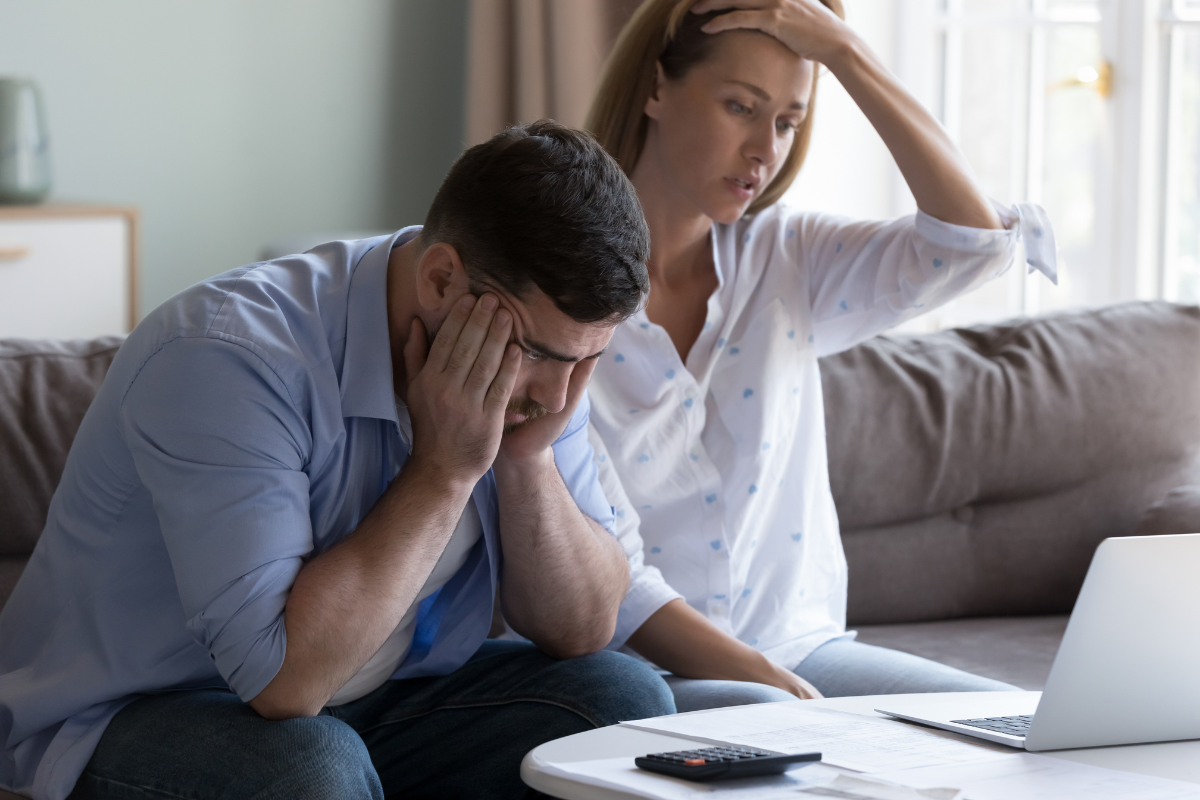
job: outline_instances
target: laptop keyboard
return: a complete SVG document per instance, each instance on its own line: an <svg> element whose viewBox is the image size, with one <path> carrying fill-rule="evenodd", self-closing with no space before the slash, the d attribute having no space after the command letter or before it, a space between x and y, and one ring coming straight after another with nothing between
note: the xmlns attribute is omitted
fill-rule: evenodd
<svg viewBox="0 0 1200 800"><path fill-rule="evenodd" d="M950 720L955 723L1020 737L1026 736L1029 727L1033 719L1033 715L1025 715L972 719Z"/></svg>

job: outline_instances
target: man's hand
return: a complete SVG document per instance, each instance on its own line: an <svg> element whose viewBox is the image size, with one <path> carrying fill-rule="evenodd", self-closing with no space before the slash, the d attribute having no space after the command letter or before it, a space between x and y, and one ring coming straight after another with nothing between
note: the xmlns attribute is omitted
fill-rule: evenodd
<svg viewBox="0 0 1200 800"><path fill-rule="evenodd" d="M505 412L519 372L520 349L508 343L513 323L509 312L500 308L496 296L487 293L477 300L469 294L458 301L429 347L425 328L419 319L415 319L403 352L408 380L407 401L413 425L413 460L454 486L472 486L490 469L500 447Z"/></svg>
<svg viewBox="0 0 1200 800"><path fill-rule="evenodd" d="M556 413L548 413L524 423L503 437L499 452L504 467L535 459L540 455L547 453L550 447L562 434L579 405L597 363L594 358L575 363L568 384L566 402L563 409Z"/></svg>

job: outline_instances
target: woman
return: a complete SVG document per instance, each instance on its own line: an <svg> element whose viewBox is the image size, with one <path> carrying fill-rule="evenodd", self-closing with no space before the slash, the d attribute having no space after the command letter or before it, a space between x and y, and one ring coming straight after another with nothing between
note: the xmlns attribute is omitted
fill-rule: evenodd
<svg viewBox="0 0 1200 800"><path fill-rule="evenodd" d="M1043 212L1036 205L1005 209L987 200L944 130L880 63L844 21L839 0L647 0L624 30L609 61L587 124L637 187L651 233L651 292L646 309L620 326L591 383L593 445L631 562L634 579L619 620L617 638L669 672L679 710L788 698L921 691L1006 690L1012 687L909 655L857 643L845 632L846 568L828 476L818 356L840 351L1006 272L1023 237L1030 263L1054 278L1054 241ZM916 216L889 222L862 222L791 210L776 203L800 169L809 142L818 63L834 74L876 128L906 179L920 210Z"/></svg>

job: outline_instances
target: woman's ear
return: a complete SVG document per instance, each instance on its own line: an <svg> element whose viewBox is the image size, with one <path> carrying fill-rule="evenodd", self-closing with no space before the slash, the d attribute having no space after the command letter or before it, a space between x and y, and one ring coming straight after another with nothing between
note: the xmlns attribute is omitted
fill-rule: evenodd
<svg viewBox="0 0 1200 800"><path fill-rule="evenodd" d="M416 294L422 317L427 323L436 320L439 326L455 302L469 292L469 281L465 268L457 251L452 245L444 242L436 242L427 247L420 257L416 272Z"/></svg>
<svg viewBox="0 0 1200 800"><path fill-rule="evenodd" d="M654 84L644 107L644 113L652 119L659 119L661 114L662 106L661 96L666 83L666 76L662 66L661 62L655 62L655 77Z"/></svg>

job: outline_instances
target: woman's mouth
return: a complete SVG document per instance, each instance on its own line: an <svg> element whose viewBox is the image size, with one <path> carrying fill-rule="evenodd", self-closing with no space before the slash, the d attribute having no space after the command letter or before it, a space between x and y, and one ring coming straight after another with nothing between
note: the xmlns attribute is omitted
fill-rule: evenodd
<svg viewBox="0 0 1200 800"><path fill-rule="evenodd" d="M727 184L735 196L743 200L753 199L756 190L757 182L734 177L725 179Z"/></svg>

